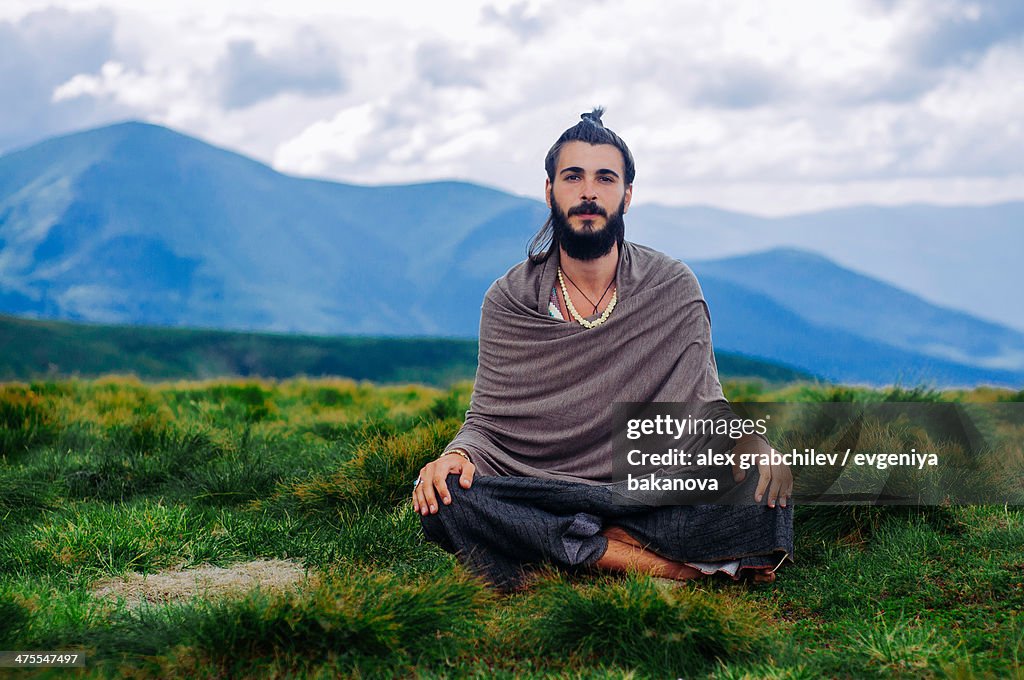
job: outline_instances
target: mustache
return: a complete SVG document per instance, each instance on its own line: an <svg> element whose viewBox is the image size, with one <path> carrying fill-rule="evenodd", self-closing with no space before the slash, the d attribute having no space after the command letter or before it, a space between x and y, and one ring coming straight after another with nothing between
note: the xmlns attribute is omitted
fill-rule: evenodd
<svg viewBox="0 0 1024 680"><path fill-rule="evenodd" d="M567 216L571 216L579 214L596 214L607 218L607 212L595 203L593 202L583 202L571 208L567 212Z"/></svg>

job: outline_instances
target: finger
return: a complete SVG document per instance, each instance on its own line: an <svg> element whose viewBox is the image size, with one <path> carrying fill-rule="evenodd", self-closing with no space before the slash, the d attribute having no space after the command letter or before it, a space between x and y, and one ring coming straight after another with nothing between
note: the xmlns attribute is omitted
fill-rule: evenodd
<svg viewBox="0 0 1024 680"><path fill-rule="evenodd" d="M414 489L413 493L414 501L414 510L419 513L426 514L427 508L428 507L424 493L424 487L427 485L423 482L422 472L419 478L421 481Z"/></svg>
<svg viewBox="0 0 1024 680"><path fill-rule="evenodd" d="M771 479L771 472L769 467L764 469L759 469L760 475L754 494L755 501L760 503Z"/></svg>
<svg viewBox="0 0 1024 680"><path fill-rule="evenodd" d="M462 471L460 477L460 487L467 489L471 487L473 478L475 473L475 465L470 462L465 462L462 467Z"/></svg>
<svg viewBox="0 0 1024 680"><path fill-rule="evenodd" d="M777 474L773 474L769 485L767 503L768 506L774 508L779 498L782 486L782 482Z"/></svg>
<svg viewBox="0 0 1024 680"><path fill-rule="evenodd" d="M773 483L777 482L778 486L776 494L777 499L781 500L784 497L788 496L787 489L791 484L792 478L788 468L782 465L773 475Z"/></svg>
<svg viewBox="0 0 1024 680"><path fill-rule="evenodd" d="M423 481L418 487L422 494L421 514L425 515L431 512L436 512L437 501L434 490L433 483L434 468L437 467L432 464L425 467L421 477Z"/></svg>
<svg viewBox="0 0 1024 680"><path fill-rule="evenodd" d="M745 479L746 475L746 471L740 467L741 466L737 463L732 466L732 472L734 480L737 484L741 483Z"/></svg>
<svg viewBox="0 0 1024 680"><path fill-rule="evenodd" d="M449 471L446 466L435 466L432 488L427 488L432 494L436 489L436 496L438 500L446 505L451 503L450 493L447 486L447 479ZM437 513L437 502L432 502L430 506L431 513Z"/></svg>
<svg viewBox="0 0 1024 680"><path fill-rule="evenodd" d="M773 482L777 479L778 485L777 496L782 507L786 507L788 499L792 493L793 480L791 471L788 466L779 466L773 475Z"/></svg>

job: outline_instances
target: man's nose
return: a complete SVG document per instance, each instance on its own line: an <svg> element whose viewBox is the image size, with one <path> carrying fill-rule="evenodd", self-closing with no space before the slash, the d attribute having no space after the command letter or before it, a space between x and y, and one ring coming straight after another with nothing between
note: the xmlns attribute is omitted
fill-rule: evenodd
<svg viewBox="0 0 1024 680"><path fill-rule="evenodd" d="M593 180L583 180L581 188L580 198L585 200L596 201L597 197L596 184Z"/></svg>

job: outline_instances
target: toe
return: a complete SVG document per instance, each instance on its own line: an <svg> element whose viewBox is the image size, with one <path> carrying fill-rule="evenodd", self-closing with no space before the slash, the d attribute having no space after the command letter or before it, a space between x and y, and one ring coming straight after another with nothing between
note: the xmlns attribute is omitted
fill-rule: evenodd
<svg viewBox="0 0 1024 680"><path fill-rule="evenodd" d="M759 570L750 575L750 581L753 583L771 583L775 581L776 575L774 572L765 570Z"/></svg>

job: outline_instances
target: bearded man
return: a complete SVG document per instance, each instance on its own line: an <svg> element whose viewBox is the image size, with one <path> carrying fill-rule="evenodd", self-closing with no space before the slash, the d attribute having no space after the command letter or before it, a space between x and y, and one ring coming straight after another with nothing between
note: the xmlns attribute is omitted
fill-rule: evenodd
<svg viewBox="0 0 1024 680"><path fill-rule="evenodd" d="M477 375L464 425L439 458L422 467L411 497L427 538L456 555L469 570L505 591L522 587L529 566L547 564L569 570L635 571L682 581L720 572L760 582L774 581L774 570L792 554L792 476L785 466L759 465L750 473L729 469L735 493L750 499L747 503L655 506L622 502L621 484L613 480L610 424L613 402L682 402L702 405L709 414L732 415L721 388L711 344L710 317L696 278L686 264L624 239L624 216L630 205L635 168L633 156L621 138L602 124L599 107L561 135L545 157L545 194L551 216L529 247L529 257L489 287L482 307ZM771 447L759 436L745 434L733 442L735 455L770 453Z"/></svg>

